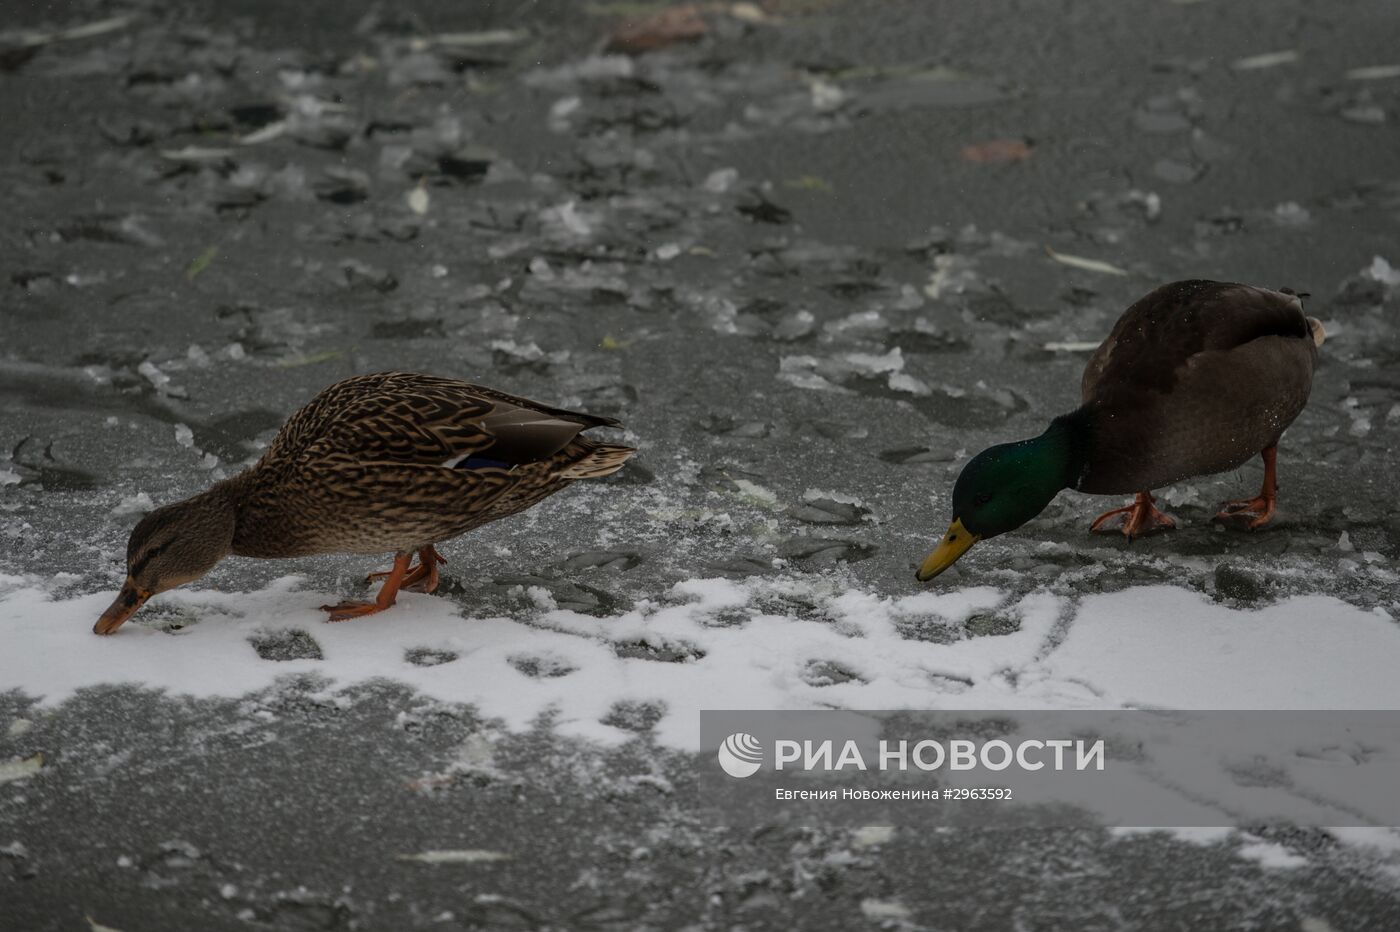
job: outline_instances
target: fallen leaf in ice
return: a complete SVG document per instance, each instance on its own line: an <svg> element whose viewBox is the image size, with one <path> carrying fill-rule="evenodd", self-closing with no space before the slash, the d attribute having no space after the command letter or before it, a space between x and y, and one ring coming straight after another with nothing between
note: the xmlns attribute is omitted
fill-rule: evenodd
<svg viewBox="0 0 1400 932"><path fill-rule="evenodd" d="M1046 245L1046 253L1052 260L1074 268L1106 274L1125 276L1129 274L1126 270L1102 261L1069 254L1060 253Z"/></svg>
<svg viewBox="0 0 1400 932"><path fill-rule="evenodd" d="M1265 53L1238 59L1231 63L1231 68L1238 71L1266 69L1298 61L1300 55L1294 50L1285 50L1275 52Z"/></svg>
<svg viewBox="0 0 1400 932"><path fill-rule="evenodd" d="M818 176L810 175L802 176L783 180L783 185L788 188L803 190L813 190L825 192L830 192L834 189L830 182Z"/></svg>
<svg viewBox="0 0 1400 932"><path fill-rule="evenodd" d="M1097 342L1083 342L1068 341L1064 342L1049 342L1044 344L1043 349L1052 352L1088 352L1097 349L1100 344Z"/></svg>
<svg viewBox="0 0 1400 932"><path fill-rule="evenodd" d="M428 212L430 202L428 192L424 186L420 185L408 192L406 196L407 203L410 209L417 215L424 215Z"/></svg>
<svg viewBox="0 0 1400 932"><path fill-rule="evenodd" d="M91 38L125 28L136 18L131 15L120 15L79 26L50 32L34 31L25 31L18 34L19 43L23 46L40 46L55 42Z"/></svg>
<svg viewBox="0 0 1400 932"><path fill-rule="evenodd" d="M218 254L219 248L216 244L208 248L193 260L191 262L186 271L187 280L192 281L206 269Z"/></svg>
<svg viewBox="0 0 1400 932"><path fill-rule="evenodd" d="M636 54L663 48L677 43L696 41L709 31L697 5L684 5L665 10L636 22L626 23L612 34L607 45L609 51Z"/></svg>
<svg viewBox="0 0 1400 932"><path fill-rule="evenodd" d="M963 159L978 164L991 164L1021 161L1029 158L1033 148L1025 141L1016 139L999 139L967 145L960 150Z"/></svg>
<svg viewBox="0 0 1400 932"><path fill-rule="evenodd" d="M95 37L106 33L123 29L136 18L131 15L120 15L80 26L62 30L56 33L56 38L64 40L72 40Z"/></svg>
<svg viewBox="0 0 1400 932"><path fill-rule="evenodd" d="M502 852L483 849L461 849L457 850L430 850L414 854L397 855L397 860L432 864L464 864L496 862L512 859L512 855Z"/></svg>
<svg viewBox="0 0 1400 932"><path fill-rule="evenodd" d="M274 140L284 134L287 129L287 121L279 120L268 124L248 134L238 138L238 142L243 145L255 145Z"/></svg>
<svg viewBox="0 0 1400 932"><path fill-rule="evenodd" d="M0 763L0 784L25 779L34 775L42 768L44 759L42 753L37 753L27 758L18 759Z"/></svg>
<svg viewBox="0 0 1400 932"><path fill-rule="evenodd" d="M84 918L89 925L91 932L119 932L121 931L111 927L95 921L91 916L85 915Z"/></svg>

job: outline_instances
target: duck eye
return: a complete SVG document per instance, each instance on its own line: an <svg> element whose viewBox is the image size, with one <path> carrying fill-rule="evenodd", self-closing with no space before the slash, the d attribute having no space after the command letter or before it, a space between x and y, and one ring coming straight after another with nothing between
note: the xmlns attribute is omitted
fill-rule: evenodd
<svg viewBox="0 0 1400 932"><path fill-rule="evenodd" d="M989 503L993 497L992 493L988 492L982 492L975 497L974 504L980 506Z"/></svg>
<svg viewBox="0 0 1400 932"><path fill-rule="evenodd" d="M144 552L140 557L133 561L128 561L128 574L134 576L139 575L153 558L164 549L160 544Z"/></svg>

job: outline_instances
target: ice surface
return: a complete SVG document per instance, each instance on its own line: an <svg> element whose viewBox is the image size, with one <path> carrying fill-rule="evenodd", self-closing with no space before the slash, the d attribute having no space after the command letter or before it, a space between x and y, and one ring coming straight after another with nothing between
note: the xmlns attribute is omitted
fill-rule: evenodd
<svg viewBox="0 0 1400 932"><path fill-rule="evenodd" d="M704 189L712 193L726 193L738 179L738 171L733 168L720 168L710 173L703 182Z"/></svg>
<svg viewBox="0 0 1400 932"><path fill-rule="evenodd" d="M1305 866L1309 863L1308 859L1297 854L1280 844L1261 841L1252 841L1241 846L1236 853L1241 857L1256 861L1266 868L1279 869L1291 869Z"/></svg>
<svg viewBox="0 0 1400 932"><path fill-rule="evenodd" d="M907 920L912 916L911 911L902 904L895 900L882 900L871 898L866 898L860 902L861 911L869 919L880 922L899 922Z"/></svg>
<svg viewBox="0 0 1400 932"><path fill-rule="evenodd" d="M1400 286L1400 271L1396 270L1385 258L1378 255L1373 257L1372 263L1362 274L1389 287Z"/></svg>
<svg viewBox="0 0 1400 932"><path fill-rule="evenodd" d="M1235 834L1229 827L1219 826L1197 827L1151 828L1124 826L1109 829L1111 836L1122 838L1129 838L1141 835L1162 832L1170 833L1179 840L1203 846L1221 843L1231 838Z"/></svg>
<svg viewBox="0 0 1400 932"><path fill-rule="evenodd" d="M1200 43L1173 4L1145 4L1153 30L1194 58L1159 55L1102 93L1103 59L1122 18L1086 18L1086 39L1025 58L1060 12L991 32L910 5L894 46L866 10L769 11L762 29L718 24L700 45L637 56L591 54L608 22L588 13L521 12L517 58L432 34L416 16L391 8L349 44L326 31L323 52L256 45L279 28L205 31L195 19L149 15L109 42L49 46L19 73L12 177L23 235L9 245L16 329L1 372L9 413L0 450L0 528L10 591L0 587L0 682L58 700L91 682L137 682L181 692L237 695L280 676L315 671L347 685L380 675L479 706L515 728L553 705L566 732L621 741L630 722L681 748L695 709L719 696L759 706L1242 704L1393 704L1393 623L1370 606L1397 613L1395 508L1373 493L1394 461L1396 256L1384 246L1400 192L1373 119L1394 120L1392 53L1355 18L1312 17L1337 42L1237 74L1226 63L1297 46L1288 18L1238 16ZM88 633L122 576L126 537L140 513L208 485L200 462L232 469L265 446L284 417L336 377L389 367L450 374L624 420L645 450L612 486L576 491L462 540L441 600L408 594L388 616L328 626L314 606L363 591L334 577L372 567L333 557L296 564L313 581L262 589L275 567L231 561L198 589L160 596L114 639ZM1211 531L1215 503L1257 489L1258 465L1163 492L1182 530L1132 545L1083 533L1093 514L1120 503L1065 494L1032 526L981 546L929 593L914 593L911 567L944 526L958 465L986 445L1032 435L1075 402L1083 360L1125 306L1156 283L1203 275L1298 287L1330 332L1310 404L1282 445L1280 521L1266 534ZM1187 875L1137 862L1095 893L1096 858L1074 851L1063 873L1029 888L1029 911L1014 918L949 878L906 886L883 869L841 889L848 909L828 924L859 924L862 899L906 904L913 923L959 927L1138 925L1153 887ZM1191 901L1289 926L1291 883L1249 888L1204 851L1187 853ZM994 890L1024 864L1055 864L1058 848L1008 848L989 862L957 858ZM963 163L965 144L1024 135L1037 139L1032 158L999 167ZM734 871L703 897L760 904L771 893L740 879L755 860L707 848ZM800 901L825 903L796 856L767 864ZM78 107L76 137L47 117L54 98ZM1361 607L1321 598L1240 611L1305 591L1335 594ZM1312 910L1340 930L1362 921L1325 903ZM239 909L256 891L258 868L236 878ZM635 916L634 925L681 927L680 914ZM391 853L468 848L447 837ZM702 578L719 572L768 574L742 584ZM610 883L619 900L661 901L648 893ZM618 819L619 832L645 836L654 825ZM1171 190L1147 191L1157 160ZM1169 579L1181 589L1109 589ZM74 76L112 93L72 94ZM1241 112L1269 132L1241 131Z"/></svg>
<svg viewBox="0 0 1400 932"><path fill-rule="evenodd" d="M198 696L238 696L290 673L321 673L343 685L380 677L398 680L441 700L469 703L518 730L552 709L563 733L612 742L627 738L627 730L603 723L618 703L650 703L664 710L654 729L658 742L680 749L695 747L700 709L901 708L1019 709L1164 707L1190 709L1379 709L1400 707L1400 685L1389 673L1400 666L1400 627L1382 611L1367 612L1328 596L1297 597L1252 612L1230 609L1181 588L1148 585L1071 601L1042 591L1014 599L990 586L889 598L861 590L819 589L800 579L691 579L625 613L603 618L554 607L553 599L534 597L535 611L524 618L464 617L453 602L406 592L389 615L330 625L316 607L339 596L302 590L300 577L288 576L255 593L178 590L163 595L114 637L94 637L90 625L111 599L110 592L58 599L34 578L7 577L0 600L0 683L55 703L95 683L132 683ZM279 632L319 647L270 662L257 647ZM850 676L811 677L812 665L837 663ZM446 661L425 666L410 659L426 651ZM799 601L819 610L800 614L783 609ZM971 637L991 624L1000 635ZM538 675L544 665L560 675Z"/></svg>
<svg viewBox="0 0 1400 932"><path fill-rule="evenodd" d="M468 704L509 732L523 733L545 719L564 737L617 746L644 730L659 746L685 752L697 748L700 709L734 709L1380 709L1400 707L1400 687L1388 673L1400 665L1400 629L1390 615L1319 595L1297 596L1253 611L1233 608L1181 587L1141 586L1077 597L1038 590L1020 594L989 586L892 596L828 579L784 574L743 579L694 577L638 599L631 609L582 615L545 585L522 584L514 617L474 615L455 601L406 592L386 615L329 625L317 607L344 594L306 589L303 577L287 576L251 593L182 588L162 595L112 638L89 633L112 592L70 596L72 581L9 575L0 582L0 684L53 705L97 684L133 684L196 697L240 697L291 676L325 676L326 693L381 678L403 683L430 700ZM1135 790L1146 804L1163 797L1196 799L1200 825L1268 819L1271 803L1303 805L1320 825L1387 808L1390 801L1352 792L1344 811L1330 793L1337 788L1335 747L1278 755L1288 736L1263 728L1245 738L1235 735L1146 768ZM1303 865L1299 852L1270 838L1226 836L1242 856L1272 870ZM859 509L844 492L813 487L790 509ZM470 773L494 768L492 747L465 748L454 769ZM741 479L740 494L781 514L785 501L754 481ZM1239 777L1241 769L1287 775L1266 792ZM1347 843L1385 847L1390 836L1357 835ZM1064 800L1094 811L1099 801L1065 792ZM865 844L882 845L888 835L871 830Z"/></svg>
<svg viewBox="0 0 1400 932"><path fill-rule="evenodd" d="M143 515L155 509L155 505L148 493L143 491L131 496L122 498L112 510L112 514L120 516L133 515Z"/></svg>

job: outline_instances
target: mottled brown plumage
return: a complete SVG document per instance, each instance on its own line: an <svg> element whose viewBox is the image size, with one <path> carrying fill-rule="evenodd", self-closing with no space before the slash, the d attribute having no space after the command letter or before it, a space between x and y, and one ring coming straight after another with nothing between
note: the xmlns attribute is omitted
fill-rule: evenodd
<svg viewBox="0 0 1400 932"><path fill-rule="evenodd" d="M555 408L466 382L410 373L390 372L350 378L326 388L287 421L255 466L195 497L157 510L138 523L128 547L128 584L94 630L113 632L151 595L199 577L226 555L272 558L331 553L397 553L396 561L376 602L327 606L334 621L387 608L401 584L432 590L438 581L436 544L528 508L577 479L605 476L619 469L634 449L584 438L582 431L598 426L621 427L616 420ZM418 553L420 566L409 569L409 554Z"/></svg>

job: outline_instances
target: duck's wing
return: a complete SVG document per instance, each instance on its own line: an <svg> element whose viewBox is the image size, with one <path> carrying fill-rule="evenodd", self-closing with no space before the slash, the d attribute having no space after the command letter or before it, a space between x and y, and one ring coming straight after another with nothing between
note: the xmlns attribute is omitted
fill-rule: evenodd
<svg viewBox="0 0 1400 932"><path fill-rule="evenodd" d="M1084 404L1106 403L1122 393L1171 393L1192 358L1209 351L1228 351L1264 337L1275 336L1313 340L1313 333L1297 295L1237 283L1191 280L1161 286L1128 308L1088 362L1080 385Z"/></svg>
<svg viewBox="0 0 1400 932"><path fill-rule="evenodd" d="M389 372L351 378L330 386L289 419L268 450L268 460L304 466L319 461L415 464L469 469L481 467L509 468L546 459L564 448L582 431L594 426L622 426L615 420L552 407L472 383L410 373Z"/></svg>
<svg viewBox="0 0 1400 932"><path fill-rule="evenodd" d="M1182 282L1156 290L1129 309L1088 364L1083 381L1083 397L1093 437L1092 452L1075 487L1090 493L1117 493L1155 489L1188 477L1232 470L1275 443L1306 404L1318 355L1314 336L1296 295L1232 283Z"/></svg>

